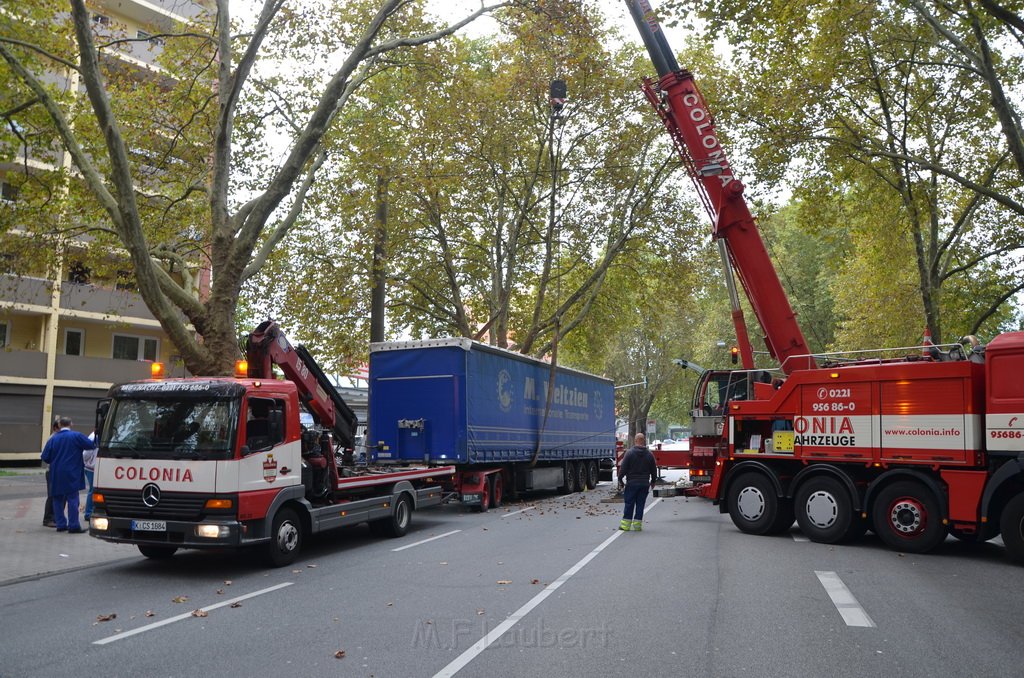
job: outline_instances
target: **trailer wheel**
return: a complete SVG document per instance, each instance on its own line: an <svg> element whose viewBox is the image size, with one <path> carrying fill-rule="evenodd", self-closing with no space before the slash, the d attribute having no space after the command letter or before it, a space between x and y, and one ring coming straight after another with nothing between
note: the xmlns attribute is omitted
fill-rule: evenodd
<svg viewBox="0 0 1024 678"><path fill-rule="evenodd" d="M599 480L599 470L597 460L589 460L585 462L586 468L586 485L587 489L594 489L597 487Z"/></svg>
<svg viewBox="0 0 1024 678"><path fill-rule="evenodd" d="M265 554L271 566L280 567L290 564L295 560L301 550L302 540L302 526L294 510L289 508L284 508L277 512L272 523L271 539L266 545L266 550Z"/></svg>
<svg viewBox="0 0 1024 678"><path fill-rule="evenodd" d="M748 472L742 474L731 483L728 492L729 513L735 526L741 531L750 534L761 535L770 534L773 528L777 529L779 524L779 500L771 481L761 473Z"/></svg>
<svg viewBox="0 0 1024 678"><path fill-rule="evenodd" d="M818 476L809 479L799 487L794 500L797 521L802 532L812 541L820 543L834 544L843 540L849 531L854 519L851 499L845 487L837 479L826 476Z"/></svg>
<svg viewBox="0 0 1024 678"><path fill-rule="evenodd" d="M576 476L575 463L571 461L566 461L564 465L563 485L560 489L563 494L570 494L577 491L576 482Z"/></svg>
<svg viewBox="0 0 1024 678"><path fill-rule="evenodd" d="M587 462L582 460L575 463L576 469L576 491L584 491L587 487L587 479L588 475L587 470Z"/></svg>
<svg viewBox="0 0 1024 678"><path fill-rule="evenodd" d="M480 503L474 507L476 512L487 512L491 506L491 484L489 478L484 477L482 485L481 498Z"/></svg>
<svg viewBox="0 0 1024 678"><path fill-rule="evenodd" d="M881 489L873 502L872 513L875 532L884 543L892 549L915 553L925 553L935 548L945 539L947 531L941 520L940 504L931 491L920 483L912 481L898 481Z"/></svg>
<svg viewBox="0 0 1024 678"><path fill-rule="evenodd" d="M141 554L147 558L154 559L167 559L173 556L177 552L177 547L150 545L145 545L139 544L138 548Z"/></svg>
<svg viewBox="0 0 1024 678"><path fill-rule="evenodd" d="M500 508L502 504L504 488L503 487L503 474L499 471L491 476L490 483L491 505L495 508Z"/></svg>
<svg viewBox="0 0 1024 678"><path fill-rule="evenodd" d="M1008 557L1013 561L1019 563L1024 563L1024 494L1020 494L1008 502L1003 510L1000 521L1000 528L1003 541L1005 545Z"/></svg>

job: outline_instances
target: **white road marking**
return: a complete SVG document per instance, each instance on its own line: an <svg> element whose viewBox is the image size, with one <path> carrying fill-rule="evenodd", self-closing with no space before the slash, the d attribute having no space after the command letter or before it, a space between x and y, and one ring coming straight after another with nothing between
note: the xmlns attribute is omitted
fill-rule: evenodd
<svg viewBox="0 0 1024 678"><path fill-rule="evenodd" d="M537 507L534 506L530 506L523 509L505 514L500 517L504 518L515 515L520 514L533 509Z"/></svg>
<svg viewBox="0 0 1024 678"><path fill-rule="evenodd" d="M848 626L865 627L874 627L877 625L872 620L840 578L835 571L814 571L838 611Z"/></svg>
<svg viewBox="0 0 1024 678"><path fill-rule="evenodd" d="M95 641L92 644L103 645L132 636L185 619L192 617L191 611L128 631ZM280 584L208 606L199 608L207 612L280 589L291 586L291 581Z"/></svg>
<svg viewBox="0 0 1024 678"><path fill-rule="evenodd" d="M533 598L512 614L505 620L436 674L433 678L447 678L453 676L521 620L563 584L584 567L604 549L625 532L617 529L615 532L557 579L546 587ZM658 497L647 508L647 512L660 502Z"/></svg>
<svg viewBox="0 0 1024 678"><path fill-rule="evenodd" d="M457 529L432 537L410 544L400 547L392 549L392 552L397 552L417 546L461 532L462 531Z"/></svg>

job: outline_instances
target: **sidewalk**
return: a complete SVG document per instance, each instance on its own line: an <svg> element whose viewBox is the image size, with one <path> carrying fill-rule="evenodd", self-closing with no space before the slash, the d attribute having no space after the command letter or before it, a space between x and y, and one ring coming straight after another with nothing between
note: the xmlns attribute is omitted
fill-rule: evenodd
<svg viewBox="0 0 1024 678"><path fill-rule="evenodd" d="M23 580L77 569L131 557L142 557L134 546L108 543L84 534L57 533L54 528L44 527L42 521L46 496L45 477L42 469L17 468L5 470L18 474L0 476L0 547L0 586ZM84 504L84 491L81 496Z"/></svg>

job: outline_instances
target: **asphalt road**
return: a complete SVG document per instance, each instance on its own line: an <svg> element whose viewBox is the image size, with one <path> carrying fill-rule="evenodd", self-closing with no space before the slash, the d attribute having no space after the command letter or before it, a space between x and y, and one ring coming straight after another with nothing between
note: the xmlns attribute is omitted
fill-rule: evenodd
<svg viewBox="0 0 1024 678"><path fill-rule="evenodd" d="M675 498L654 502L642 533L615 532L621 504L602 503L612 488L607 482L592 492L567 498L549 495L480 515L452 505L417 513L410 533L399 540L376 539L362 526L314 539L294 566L268 571L252 553L183 552L163 563L134 557L0 588L0 676L106 675L121 676L269 675L420 676L448 675L500 677L606 675L751 676L1020 676L1024 670L1024 569L1007 563L998 544L967 546L949 539L936 555L914 556L887 551L872 535L854 546L828 546L802 541L798 531L775 538L741 535L727 518L703 500Z"/></svg>

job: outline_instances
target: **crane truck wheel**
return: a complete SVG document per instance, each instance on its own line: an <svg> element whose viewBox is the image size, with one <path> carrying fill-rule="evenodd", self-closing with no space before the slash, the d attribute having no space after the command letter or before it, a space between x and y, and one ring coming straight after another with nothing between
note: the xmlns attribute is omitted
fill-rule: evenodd
<svg viewBox="0 0 1024 678"><path fill-rule="evenodd" d="M274 567L281 567L291 564L296 558L301 549L302 541L302 526L294 510L286 507L276 513L272 524L271 539L266 545L266 550L265 554L270 565Z"/></svg>
<svg viewBox="0 0 1024 678"><path fill-rule="evenodd" d="M1001 515L1000 526L1002 538L1005 545L1008 557L1014 562L1024 564L1024 494L1020 494L1008 502Z"/></svg>
<svg viewBox="0 0 1024 678"><path fill-rule="evenodd" d="M852 502L848 492L841 482L828 476L817 476L809 479L798 488L794 501L797 521L801 530L809 540L820 543L834 544L844 540L854 521Z"/></svg>
<svg viewBox="0 0 1024 678"><path fill-rule="evenodd" d="M598 462L594 460L589 460L585 462L586 468L586 485L587 489L594 489L597 487L599 480L599 473Z"/></svg>
<svg viewBox="0 0 1024 678"><path fill-rule="evenodd" d="M872 515L875 531L881 540L892 549L914 553L925 553L935 548L945 539L947 531L942 522L940 506L932 492L919 482L909 481L897 481L881 489L872 504Z"/></svg>
<svg viewBox="0 0 1024 678"><path fill-rule="evenodd" d="M491 483L489 478L485 477L483 480L480 503L474 506L474 510L478 512L486 512L492 507L492 498Z"/></svg>
<svg viewBox="0 0 1024 678"><path fill-rule="evenodd" d="M744 533L759 535L771 534L773 528L777 529L779 524L779 500L772 482L762 473L748 472L742 474L730 484L727 497L730 515L735 526Z"/></svg>
<svg viewBox="0 0 1024 678"><path fill-rule="evenodd" d="M139 544L138 548L141 554L147 558L154 559L166 559L172 557L178 549L176 547Z"/></svg>

